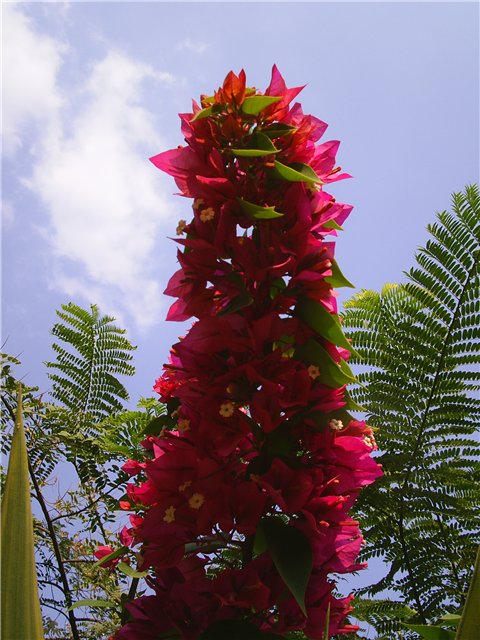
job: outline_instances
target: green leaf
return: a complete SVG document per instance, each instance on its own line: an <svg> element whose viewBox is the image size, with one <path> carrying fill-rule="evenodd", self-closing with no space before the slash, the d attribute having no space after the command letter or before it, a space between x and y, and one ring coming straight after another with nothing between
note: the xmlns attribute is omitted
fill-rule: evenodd
<svg viewBox="0 0 480 640"><path fill-rule="evenodd" d="M332 275L325 277L325 281L329 283L333 288L340 287L345 287L356 288L344 275L340 269L336 260L334 259L332 262Z"/></svg>
<svg viewBox="0 0 480 640"><path fill-rule="evenodd" d="M241 274L237 272L233 272L228 275L228 280L234 284L238 288L239 292L235 297L231 299L229 303L216 314L221 316L236 312L252 304L253 303L253 299L250 293L246 287L245 283Z"/></svg>
<svg viewBox="0 0 480 640"><path fill-rule="evenodd" d="M253 135L250 141L251 146L247 148L235 148L231 150L238 156L243 157L254 157L270 155L278 152L279 150L274 146L269 137L259 132Z"/></svg>
<svg viewBox="0 0 480 640"><path fill-rule="evenodd" d="M459 624L461 619L461 615L459 614L445 614L440 617L440 620L446 625L458 627Z"/></svg>
<svg viewBox="0 0 480 640"><path fill-rule="evenodd" d="M74 603L68 610L72 610L83 607L98 608L116 608L117 604L106 600L98 599L83 599Z"/></svg>
<svg viewBox="0 0 480 640"><path fill-rule="evenodd" d="M193 118L192 117L191 122L208 117L208 116L212 115L213 110L213 106L209 106L197 112Z"/></svg>
<svg viewBox="0 0 480 640"><path fill-rule="evenodd" d="M103 450L109 453L116 453L121 454L127 457L131 454L131 446L124 445L120 445L105 437L96 440L96 444L97 442Z"/></svg>
<svg viewBox="0 0 480 640"><path fill-rule="evenodd" d="M2 501L1 548L2 565L1 570L1 637L5 639L26 640L43 640L44 636L42 622L35 564L33 524L31 506L27 448L23 421L21 388L19 384L16 416L4 493Z"/></svg>
<svg viewBox="0 0 480 640"><path fill-rule="evenodd" d="M331 229L343 231L343 229L337 222L332 219L324 223L322 226L328 229Z"/></svg>
<svg viewBox="0 0 480 640"><path fill-rule="evenodd" d="M157 417L150 421L143 430L144 435L159 435L163 428L173 428L176 424L174 419L170 415L166 414Z"/></svg>
<svg viewBox="0 0 480 640"><path fill-rule="evenodd" d="M252 218L257 219L272 219L284 216L284 214L276 211L274 207L266 207L249 202L240 198L237 199L243 212Z"/></svg>
<svg viewBox="0 0 480 640"><path fill-rule="evenodd" d="M480 599L480 546L477 553L474 571L467 596L465 605L457 631L456 640L472 640L480 637L480 618L478 610Z"/></svg>
<svg viewBox="0 0 480 640"><path fill-rule="evenodd" d="M285 123L275 122L268 126L269 127L262 128L262 132L270 138L275 138L287 135L292 133L297 130L297 127L292 126Z"/></svg>
<svg viewBox="0 0 480 640"><path fill-rule="evenodd" d="M267 633L263 633L253 624L245 620L222 620L212 624L200 637L200 640L281 640L283 637L276 634Z"/></svg>
<svg viewBox="0 0 480 640"><path fill-rule="evenodd" d="M94 567L100 566L100 567L104 565L112 560L116 559L126 554L129 550L128 546L123 546L118 549L100 559L93 564Z"/></svg>
<svg viewBox="0 0 480 640"><path fill-rule="evenodd" d="M263 554L267 549L267 543L264 531L262 526L258 526L256 531L254 539L253 550L254 557Z"/></svg>
<svg viewBox="0 0 480 640"><path fill-rule="evenodd" d="M281 100L283 98L280 96L263 96L259 95L257 96L252 96L245 98L241 108L244 114L251 115L257 115L263 110L269 106Z"/></svg>
<svg viewBox="0 0 480 640"><path fill-rule="evenodd" d="M277 569L284 582L295 598L302 611L306 616L305 599L305 592L311 573L313 564L312 553L309 541L301 531L277 518L264 518L259 525L263 530L268 550Z"/></svg>
<svg viewBox="0 0 480 640"><path fill-rule="evenodd" d="M286 289L287 285L283 278L279 277L279 278L274 279L271 284L269 295L272 300L279 294Z"/></svg>
<svg viewBox="0 0 480 640"><path fill-rule="evenodd" d="M346 403L345 408L350 410L357 411L366 412L367 409L363 406L356 402L352 397L348 389L345 389L344 394L344 400Z"/></svg>
<svg viewBox="0 0 480 640"><path fill-rule="evenodd" d="M143 578L149 574L148 570L146 571L137 571L131 567L127 563L121 562L115 567L126 575L133 578Z"/></svg>
<svg viewBox="0 0 480 640"><path fill-rule="evenodd" d="M216 314L219 316L227 315L233 313L234 313L246 307L251 305L253 303L253 299L250 293L246 289L245 291L236 296L223 308Z"/></svg>
<svg viewBox="0 0 480 640"><path fill-rule="evenodd" d="M319 344L316 340L311 339L306 343L296 348L295 355L307 364L313 364L319 366L322 383L333 388L337 388L346 384L350 384L356 381L354 376L346 362L342 360L337 364L323 346Z"/></svg>
<svg viewBox="0 0 480 640"><path fill-rule="evenodd" d="M312 184L318 184L323 182L321 180L315 172L309 165L302 163L294 163L290 166L285 165L275 160L274 166L276 174L283 179L292 182L304 182Z"/></svg>
<svg viewBox="0 0 480 640"><path fill-rule="evenodd" d="M426 640L455 640L455 632L436 626L422 625L410 624L402 623L402 625L412 630L417 633ZM468 639L473 640L473 635Z"/></svg>
<svg viewBox="0 0 480 640"><path fill-rule="evenodd" d="M342 347L357 355L351 344L347 339L344 334L337 314L332 314L320 303L306 297L301 297L296 305L295 314L307 324L312 329L318 334L337 346Z"/></svg>

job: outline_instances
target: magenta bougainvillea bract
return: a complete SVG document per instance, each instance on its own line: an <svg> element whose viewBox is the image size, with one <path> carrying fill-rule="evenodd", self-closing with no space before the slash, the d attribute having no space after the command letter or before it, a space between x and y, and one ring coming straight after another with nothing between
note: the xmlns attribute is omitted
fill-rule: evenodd
<svg viewBox="0 0 480 640"><path fill-rule="evenodd" d="M382 473L370 454L376 445L370 427L348 415L351 404L345 385L354 380L347 363L350 348L338 318L334 287L349 285L334 259L334 237L352 209L324 191L326 184L348 177L335 163L338 141L318 142L328 126L316 117L305 115L295 98L302 88L288 88L276 67L265 93L246 86L245 72L228 74L221 88L193 105L193 113L180 114L185 145L150 158L153 164L173 177L182 196L192 200L191 219L178 222L177 234L179 270L171 277L165 294L175 298L167 317L175 321L194 320L189 332L172 347L170 359L154 388L169 411L144 440L145 460L126 462L123 470L138 479L127 486L131 525L121 532L122 543L138 549L139 570L150 570L150 592L127 605L130 618L117 634L118 640L177 638L188 640L237 637L230 628L248 638L281 638L298 629L311 639L322 639L328 610L330 635L356 629L346 622L352 597L335 597L333 574L353 572L364 565L355 564L362 540L357 522L347 515L359 491Z"/></svg>

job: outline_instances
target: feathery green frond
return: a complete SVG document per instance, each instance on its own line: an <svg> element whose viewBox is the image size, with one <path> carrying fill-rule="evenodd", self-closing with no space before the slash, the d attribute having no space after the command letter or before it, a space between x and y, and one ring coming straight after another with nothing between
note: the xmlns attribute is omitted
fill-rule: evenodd
<svg viewBox="0 0 480 640"><path fill-rule="evenodd" d="M48 374L53 383L51 395L68 409L77 412L79 416L88 416L88 419L98 421L110 414L123 408L123 401L128 400L128 393L116 376L121 375L130 376L134 374L131 351L135 349L124 335L126 331L113 325L114 318L107 316L100 316L98 308L92 304L90 312L70 303L62 306L63 311L56 311L61 321L54 325L52 333L61 342L51 345L56 354L56 361L45 363L50 370Z"/></svg>
<svg viewBox="0 0 480 640"><path fill-rule="evenodd" d="M479 254L480 246L480 197L478 187L472 186L453 196L452 211L439 213L435 223L427 227L431 237L416 256L416 266L408 272L405 285L386 285L381 292L362 291L346 303L343 321L349 337L360 356L351 358L359 367L359 386L352 391L353 398L367 409L369 424L378 428L379 460L384 465L385 477L361 492L357 508L367 542L362 559L382 555L392 568L387 577L363 591L371 596L389 588L403 595L404 602L416 610L422 623L433 620L443 611L458 609L464 601L480 536L480 446L478 427L480 423L480 304Z"/></svg>

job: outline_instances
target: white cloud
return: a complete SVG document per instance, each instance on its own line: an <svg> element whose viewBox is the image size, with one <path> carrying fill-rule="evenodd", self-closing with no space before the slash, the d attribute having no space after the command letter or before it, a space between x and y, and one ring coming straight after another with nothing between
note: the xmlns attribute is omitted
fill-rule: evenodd
<svg viewBox="0 0 480 640"><path fill-rule="evenodd" d="M2 69L3 84L2 101L2 111L3 147L6 154L10 155L23 146L22 131L25 126L32 123L50 127L55 122L63 102L62 95L56 83L56 77L61 64L62 54L65 50L65 45L46 36L38 34L33 27L31 20L14 5L4 3L2 9L3 18Z"/></svg>
<svg viewBox="0 0 480 640"><path fill-rule="evenodd" d="M188 36L175 46L178 51L187 50L197 54L203 53L207 48L207 44L201 41L197 41L191 40Z"/></svg>
<svg viewBox="0 0 480 640"><path fill-rule="evenodd" d="M34 40L41 51L49 51L36 66L39 78L37 93L41 96L47 89L53 97L44 103L44 118L50 126L43 128L35 149L34 171L23 181L47 206L51 227L43 230L58 260L48 275L54 287L72 296L78 295L118 317L125 313L140 327L147 327L159 321L163 306L160 285L153 270L152 255L159 227L176 208L163 194L171 192L171 183L162 191L164 178L148 161L149 156L165 148L156 129L153 116L142 103L142 88L147 80L168 85L175 81L172 75L130 58L119 51L111 50L100 60L93 64L83 85L68 93L70 101L62 103L58 86L60 47L49 38L34 34L31 23L21 15L14 18L23 31L23 41L30 44L26 52L12 45L22 68L28 68ZM10 104L20 104L26 92L23 86L10 84ZM23 120L37 116L24 108Z"/></svg>

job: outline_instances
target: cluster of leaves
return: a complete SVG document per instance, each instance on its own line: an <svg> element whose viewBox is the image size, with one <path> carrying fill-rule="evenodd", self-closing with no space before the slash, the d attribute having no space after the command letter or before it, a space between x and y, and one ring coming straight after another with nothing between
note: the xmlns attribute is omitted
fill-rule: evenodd
<svg viewBox="0 0 480 640"><path fill-rule="evenodd" d="M480 538L480 446L478 435L480 416L480 317L479 298L480 202L478 187L472 185L463 193L454 194L452 211L440 213L436 222L428 227L431 237L416 257L416 266L409 271L405 285L386 285L381 292L363 291L345 304L344 325L359 355L352 358L360 366L359 385L352 392L355 399L368 410L368 423L378 428L376 435L380 451L377 459L382 463L385 475L362 493L356 507L367 541L361 559L380 557L388 564L387 576L360 591L363 596L374 596L388 590L393 601L359 600L357 615L376 627L380 637L392 638L395 633L403 633L403 637L418 637L400 630L400 621L405 620L422 625L438 621L444 612L458 612L464 603ZM395 595L401 598L403 609L394 601Z"/></svg>
<svg viewBox="0 0 480 640"><path fill-rule="evenodd" d="M128 400L128 393L117 376L133 375L132 356L133 347L125 336L125 331L115 326L111 317L101 315L94 305L89 311L69 303L57 312L60 320L53 326L55 360L47 364L49 377L53 382L48 401L36 388L24 388L23 411L27 438L29 471L37 506L34 510L34 527L37 568L46 637L52 640L68 635L74 639L91 640L111 634L120 622L122 592L128 587L129 579L122 572L106 580L106 569L96 566L93 552L98 545L115 544L118 501L122 497L125 477L119 466L126 452L133 457L138 456L142 429L164 408L152 399L141 400L137 410L127 410L123 404ZM20 363L16 358L4 355L2 359L2 429L4 433L2 452L8 456L17 405L17 382L15 370ZM102 599L111 603L110 608L71 610L76 601ZM60 488L68 478L68 488Z"/></svg>

